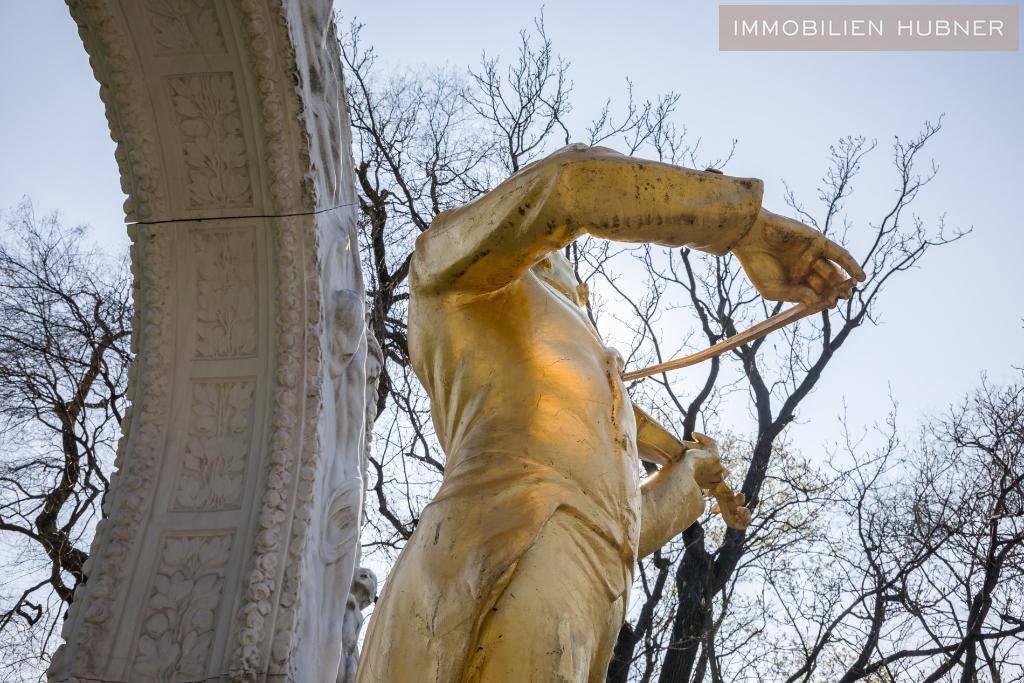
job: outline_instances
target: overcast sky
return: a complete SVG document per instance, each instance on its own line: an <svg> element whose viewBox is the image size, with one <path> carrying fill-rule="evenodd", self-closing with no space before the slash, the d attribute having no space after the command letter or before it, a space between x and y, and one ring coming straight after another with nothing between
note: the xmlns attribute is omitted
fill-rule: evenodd
<svg viewBox="0 0 1024 683"><path fill-rule="evenodd" d="M800 415L809 425L798 428L804 450L817 448L835 432L835 419L845 398L855 422L865 425L884 416L891 388L908 423L923 411L940 409L973 386L984 371L996 380L1009 378L1011 365L1024 365L1021 293L1024 247L1019 207L1024 62L1020 53L720 53L717 48L717 4L710 2L551 2L546 9L546 24L559 52L571 62L577 112L593 112L607 95L620 95L629 76L642 96L675 89L683 94L681 119L709 150L725 149L735 137L739 146L727 172L766 180L765 206L781 211L784 178L810 203L830 143L843 134L862 134L880 141L850 204L850 218L861 222L877 218L893 190L887 147L894 134L913 135L924 121L945 113L945 128L930 148L941 172L916 205L926 222L945 214L949 226L975 227L970 238L929 255L920 270L899 278L881 302L882 326L859 332L829 369L824 382ZM91 223L98 242L115 248L125 243L119 181L96 83L65 5L61 0L0 0L0 150L0 207L8 207L29 194L40 210L60 209L69 223ZM509 55L519 27L527 26L539 7L523 2L376 1L339 4L339 10L366 22L364 37L391 66L448 62L457 67L477 60L482 50Z"/></svg>

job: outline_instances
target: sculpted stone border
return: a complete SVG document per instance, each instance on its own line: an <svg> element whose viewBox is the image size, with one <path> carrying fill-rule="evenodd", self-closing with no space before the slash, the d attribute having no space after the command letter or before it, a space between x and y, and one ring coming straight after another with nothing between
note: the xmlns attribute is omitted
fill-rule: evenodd
<svg viewBox="0 0 1024 683"><path fill-rule="evenodd" d="M258 517L255 552L240 614L239 644L233 658L231 674L241 679L251 677L260 671L265 622L273 606L269 600L276 592L280 549L288 505L287 484L295 478L290 466L295 442L293 436L298 429L296 411L301 404L300 387L306 384L300 376L301 370L299 341L295 332L302 321L300 297L301 267L297 244L302 242L299 225L294 219L282 218L277 228L278 279L277 284L277 322L278 350L271 451L267 464L267 483ZM249 46L253 57L269 155L267 166L271 175L271 190L276 212L282 216L290 205L292 192L283 130L286 117L281 97L275 90L275 74L274 43L260 14L257 0L243 0L241 5ZM295 58L289 43L285 48L289 61ZM282 33L287 35L287 26L281 25ZM315 207L314 198L308 204Z"/></svg>
<svg viewBox="0 0 1024 683"><path fill-rule="evenodd" d="M167 209L163 180L158 169L154 125L147 109L146 99L139 85L143 76L130 52L130 42L124 26L117 21L110 3L100 0L70 0L68 5L95 71L101 69L110 75L108 80L100 80L100 96L105 105L111 135L116 144L115 158L119 166L122 190L129 197L124 206L126 221L136 221L164 213ZM97 65L96 60L103 60L103 66Z"/></svg>
<svg viewBox="0 0 1024 683"><path fill-rule="evenodd" d="M61 633L65 639L48 672L53 681L236 680L334 681L340 654L337 634L358 552L359 495L338 515L327 510L335 491L362 490L359 470L364 445L367 341L363 318L347 115L330 0L67 0L100 85L125 193L135 279L135 361L128 380L132 402L86 573ZM341 545L324 561L318 543L336 537Z"/></svg>

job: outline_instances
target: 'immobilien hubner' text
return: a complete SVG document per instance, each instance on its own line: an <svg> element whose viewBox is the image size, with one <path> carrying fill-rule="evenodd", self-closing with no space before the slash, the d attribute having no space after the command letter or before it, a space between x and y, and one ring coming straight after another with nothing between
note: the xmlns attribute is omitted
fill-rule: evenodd
<svg viewBox="0 0 1024 683"><path fill-rule="evenodd" d="M838 21L829 19L780 20L734 20L734 36L801 37L866 37L892 35L886 33L887 22L879 19L846 19ZM998 19L953 20L930 19L926 20L896 20L895 33L896 37L1004 36L1005 23Z"/></svg>

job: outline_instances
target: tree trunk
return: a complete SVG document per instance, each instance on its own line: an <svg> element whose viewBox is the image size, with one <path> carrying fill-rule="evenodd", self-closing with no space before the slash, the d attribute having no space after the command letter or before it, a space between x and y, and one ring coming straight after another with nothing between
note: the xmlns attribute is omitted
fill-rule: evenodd
<svg viewBox="0 0 1024 683"><path fill-rule="evenodd" d="M606 683L627 683L632 659L638 639L633 630L628 623L624 623L620 629L606 677Z"/></svg>
<svg viewBox="0 0 1024 683"><path fill-rule="evenodd" d="M673 622L671 640L664 659L659 679L659 683L685 683L689 680L711 611L709 586L713 568L712 559L706 550L704 542L705 536L702 525L697 521L684 532L685 550L675 575L675 581L678 597L678 611Z"/></svg>

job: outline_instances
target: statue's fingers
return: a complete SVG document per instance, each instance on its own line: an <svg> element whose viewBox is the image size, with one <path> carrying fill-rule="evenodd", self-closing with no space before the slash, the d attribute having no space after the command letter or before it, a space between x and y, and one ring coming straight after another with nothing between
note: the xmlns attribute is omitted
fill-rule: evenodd
<svg viewBox="0 0 1024 683"><path fill-rule="evenodd" d="M792 281L798 281L804 278L813 271L815 264L824 257L824 252L822 246L815 240L803 251L791 272Z"/></svg>
<svg viewBox="0 0 1024 683"><path fill-rule="evenodd" d="M812 306L819 298L817 294L812 288L802 284L795 284L793 285L781 285L773 289L771 294L766 294L766 297L773 300L797 302Z"/></svg>
<svg viewBox="0 0 1024 683"><path fill-rule="evenodd" d="M710 449L711 448L716 447L716 443L713 439L702 433L696 432L692 432L692 436L695 441L700 444L701 447Z"/></svg>
<svg viewBox="0 0 1024 683"><path fill-rule="evenodd" d="M752 521L752 513L745 508L739 508L736 515L738 524L737 528L744 530L748 528Z"/></svg>
<svg viewBox="0 0 1024 683"><path fill-rule="evenodd" d="M825 256L840 266L851 276L858 281L864 281L865 277L864 271L850 253L846 249L831 241L827 241L824 251Z"/></svg>
<svg viewBox="0 0 1024 683"><path fill-rule="evenodd" d="M830 284L827 280L816 273L811 272L806 278L806 282L819 296L825 294L831 290Z"/></svg>
<svg viewBox="0 0 1024 683"><path fill-rule="evenodd" d="M830 262L826 262L827 267L830 271L829 280L833 291L838 298L848 299L851 296L853 288L856 284L856 280L848 276L836 265Z"/></svg>
<svg viewBox="0 0 1024 683"><path fill-rule="evenodd" d="M845 281L846 278L836 265L830 261L822 258L817 260L814 264L814 272L828 282L831 286L836 286Z"/></svg>
<svg viewBox="0 0 1024 683"><path fill-rule="evenodd" d="M838 296L843 299L850 299L855 285L856 281L851 278L844 281L837 286Z"/></svg>
<svg viewBox="0 0 1024 683"><path fill-rule="evenodd" d="M702 487L707 489L715 493L715 489L724 483L725 479L727 476L727 472L718 472L708 477L702 485Z"/></svg>
<svg viewBox="0 0 1024 683"><path fill-rule="evenodd" d="M821 259L815 263L814 269L816 274L828 281L829 285L828 290L830 297L830 305L835 306L839 299L849 299L852 295L853 288L857 281L845 275L838 266L830 261Z"/></svg>
<svg viewBox="0 0 1024 683"><path fill-rule="evenodd" d="M718 450L718 442L710 436L706 434L702 434L699 432L693 432L692 436L696 439L700 446L714 456L719 455Z"/></svg>

